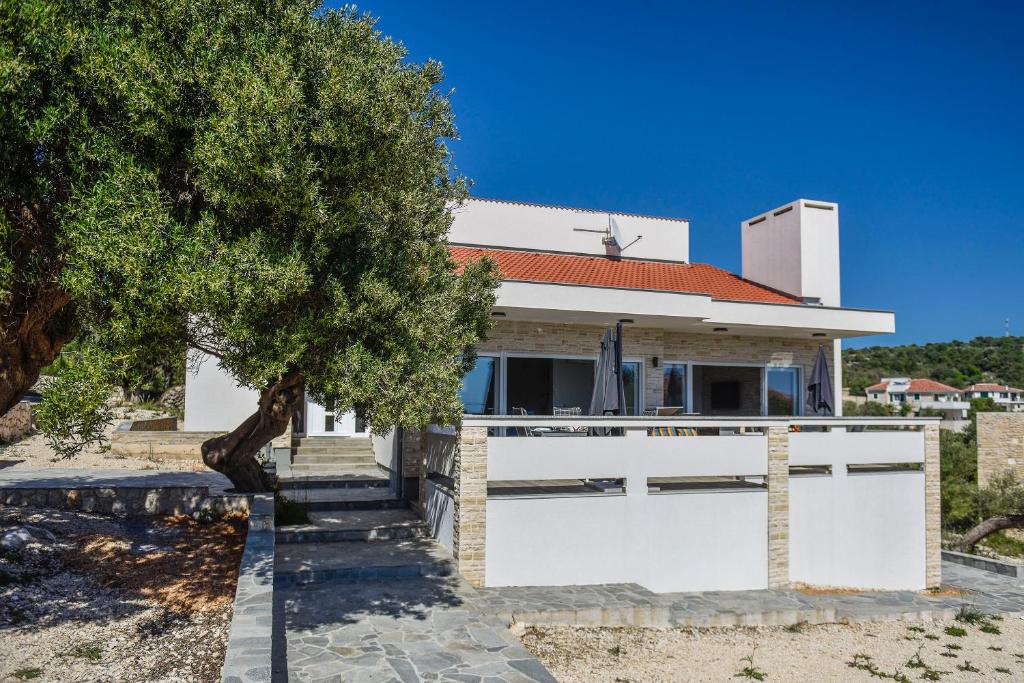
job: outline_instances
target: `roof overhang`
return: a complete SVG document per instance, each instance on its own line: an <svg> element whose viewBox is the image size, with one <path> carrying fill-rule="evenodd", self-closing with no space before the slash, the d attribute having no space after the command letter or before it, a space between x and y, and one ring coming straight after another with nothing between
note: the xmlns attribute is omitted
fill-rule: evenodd
<svg viewBox="0 0 1024 683"><path fill-rule="evenodd" d="M695 333L715 333L717 328L726 328L725 332L736 335L839 339L895 332L895 318L893 312L805 305L726 301L699 294L503 280L498 290L494 312L504 313L505 319L539 322L569 324L606 325L628 318L638 327L651 327Z"/></svg>

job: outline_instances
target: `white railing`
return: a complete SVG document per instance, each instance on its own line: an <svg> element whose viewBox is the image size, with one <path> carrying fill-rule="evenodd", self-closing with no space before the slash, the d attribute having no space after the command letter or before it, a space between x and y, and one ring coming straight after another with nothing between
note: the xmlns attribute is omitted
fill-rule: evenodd
<svg viewBox="0 0 1024 683"><path fill-rule="evenodd" d="M925 425L938 424L940 418L630 417L465 416L462 428L487 427L487 477L497 491L487 498L487 585L546 585L637 582L655 591L691 591L765 588L768 580L768 429L781 428L787 435L792 473L788 481L790 522L790 579L796 582L866 588L924 588L924 497ZM590 486L594 480L623 480L625 495ZM576 479L582 486L554 494L543 483ZM617 437L589 436L595 428L614 428ZM505 436L543 428L543 438ZM659 428L673 428L675 433L700 435L659 436Z"/></svg>

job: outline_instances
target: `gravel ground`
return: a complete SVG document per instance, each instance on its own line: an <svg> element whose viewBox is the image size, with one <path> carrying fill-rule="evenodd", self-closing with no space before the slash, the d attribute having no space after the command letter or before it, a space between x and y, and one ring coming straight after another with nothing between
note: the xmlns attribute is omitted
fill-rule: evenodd
<svg viewBox="0 0 1024 683"><path fill-rule="evenodd" d="M521 635L523 642L562 683L765 680L782 682L895 680L990 681L1024 681L1024 620L1009 616L987 623L1002 633L983 633L981 623L970 624L955 621L883 622L869 624L804 626L790 631L783 627L754 627L699 629L605 628L550 627L526 629ZM946 627L963 628L967 634L959 637L945 633Z"/></svg>
<svg viewBox="0 0 1024 683"><path fill-rule="evenodd" d="M41 433L37 432L13 444L0 444L0 470L6 467L25 468L39 468L60 467L146 470L157 469L178 469L182 470L205 469L202 463L185 460L129 458L112 454L109 450L110 437L120 422L130 419L145 419L168 416L168 414L124 406L115 407L115 420L106 428L104 445L91 445L74 458L69 460L57 459Z"/></svg>
<svg viewBox="0 0 1024 683"><path fill-rule="evenodd" d="M88 514L0 506L0 534L13 527L50 530L56 540L42 539L0 556L0 681L149 681L186 682L219 681L230 623L235 578L244 535L244 523L238 521L199 525L185 517L128 521Z"/></svg>

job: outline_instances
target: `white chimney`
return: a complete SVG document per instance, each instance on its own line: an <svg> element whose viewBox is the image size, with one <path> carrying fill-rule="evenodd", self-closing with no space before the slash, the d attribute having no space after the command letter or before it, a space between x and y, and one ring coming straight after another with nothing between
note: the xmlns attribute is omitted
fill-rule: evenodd
<svg viewBox="0 0 1024 683"><path fill-rule="evenodd" d="M807 302L831 306L840 306L839 234L838 203L799 199L789 204L742 222L742 274L745 278L803 299Z"/></svg>

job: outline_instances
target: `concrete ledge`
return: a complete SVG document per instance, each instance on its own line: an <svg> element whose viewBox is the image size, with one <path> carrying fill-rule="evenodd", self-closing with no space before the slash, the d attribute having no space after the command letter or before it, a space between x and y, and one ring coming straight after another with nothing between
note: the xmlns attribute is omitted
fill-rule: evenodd
<svg viewBox="0 0 1024 683"><path fill-rule="evenodd" d="M178 431L174 428L177 423L176 418L162 418L151 420L127 421L120 423L111 437L111 452L117 455L128 457L176 460L192 460L201 461L201 446L206 440L224 434L222 432Z"/></svg>
<svg viewBox="0 0 1024 683"><path fill-rule="evenodd" d="M1017 563L993 559L975 555L948 550L942 550L942 559L978 569L1002 575L1024 579L1024 563Z"/></svg>
<svg viewBox="0 0 1024 683"><path fill-rule="evenodd" d="M273 627L274 553L275 538L273 494L254 494L250 512L247 538L240 565L228 644L222 671L222 683L242 683L271 681L272 667Z"/></svg>
<svg viewBox="0 0 1024 683"><path fill-rule="evenodd" d="M319 569L305 569L292 572L282 572L277 574L277 583L282 586L315 583L348 583L370 581L377 581L423 577L442 577L451 576L454 572L452 563L437 563L435 564L420 564L372 566Z"/></svg>

